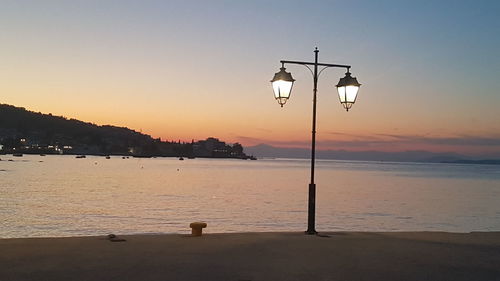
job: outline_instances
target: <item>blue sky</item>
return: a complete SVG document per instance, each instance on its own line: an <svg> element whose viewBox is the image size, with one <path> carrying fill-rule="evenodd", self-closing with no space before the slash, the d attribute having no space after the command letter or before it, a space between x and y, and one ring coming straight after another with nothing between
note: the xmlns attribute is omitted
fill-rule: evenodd
<svg viewBox="0 0 500 281"><path fill-rule="evenodd" d="M357 103L349 113L343 112L333 86L343 74L342 70L327 70L320 79L318 113L318 140L325 144L324 148L348 148L349 141L372 140L383 143L366 149L422 149L481 154L500 153L500 98L499 94L500 6L497 1L2 1L0 16L0 102L23 106L33 110L73 117L101 124L123 125L166 139L195 139L213 136L250 145L260 142L296 145L309 140L312 80L308 71L297 66L288 66L297 81L290 100L282 110L273 99L269 81L277 70L281 59L312 60L314 47L319 46L321 62L351 64L353 73L363 85ZM401 141L399 146L394 146L395 139ZM477 139L492 140L486 144ZM424 139L440 140L425 143Z"/></svg>

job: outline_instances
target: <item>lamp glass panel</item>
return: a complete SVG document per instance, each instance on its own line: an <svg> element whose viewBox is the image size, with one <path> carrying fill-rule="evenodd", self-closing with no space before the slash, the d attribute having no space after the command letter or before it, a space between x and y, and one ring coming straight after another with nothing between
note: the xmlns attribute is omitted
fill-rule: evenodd
<svg viewBox="0 0 500 281"><path fill-rule="evenodd" d="M341 103L345 103L346 101L346 87L344 86L337 88L340 100Z"/></svg>
<svg viewBox="0 0 500 281"><path fill-rule="evenodd" d="M346 101L349 102L354 103L356 99L356 98L359 88L358 86L354 86L350 85L345 87L346 95ZM342 88L344 88L343 86Z"/></svg>
<svg viewBox="0 0 500 281"><path fill-rule="evenodd" d="M276 99L281 98L285 98L285 99L289 98L291 91L291 87L292 89L293 82L289 81L279 80L272 82L274 94Z"/></svg>

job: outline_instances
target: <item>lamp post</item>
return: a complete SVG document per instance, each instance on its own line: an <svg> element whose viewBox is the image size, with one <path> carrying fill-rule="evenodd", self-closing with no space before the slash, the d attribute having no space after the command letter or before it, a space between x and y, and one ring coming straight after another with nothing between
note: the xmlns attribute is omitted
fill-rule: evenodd
<svg viewBox="0 0 500 281"><path fill-rule="evenodd" d="M347 69L345 77L341 78L337 85L336 85L340 101L344 108L348 111L356 101L357 94L360 86L356 78L351 76L350 69L351 66L347 65L320 63L318 61L318 55L319 51L316 46L314 51L315 55L315 62L309 62L280 60L282 66L271 81L273 88L275 98L282 107L286 103L290 96L294 80L290 72L286 72L285 64L296 64L305 66L309 69L313 77L313 106L312 127L311 150L311 169L309 189L308 212L308 227L305 233L312 235L318 233L315 229L315 216L316 194L316 187L314 179L315 165L316 112L317 96L317 87L318 79L323 70L333 67L338 68L343 68ZM318 66L324 67L318 72ZM313 65L313 69L309 68Z"/></svg>

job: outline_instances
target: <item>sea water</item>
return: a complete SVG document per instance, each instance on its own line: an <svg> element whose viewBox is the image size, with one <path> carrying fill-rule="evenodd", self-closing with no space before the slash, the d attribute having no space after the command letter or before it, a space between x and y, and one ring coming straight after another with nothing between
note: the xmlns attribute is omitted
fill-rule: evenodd
<svg viewBox="0 0 500 281"><path fill-rule="evenodd" d="M176 158L124 158L112 155L111 159L95 156L79 159L69 155L55 156L26 155L19 157L0 154L0 238L21 237L49 237L116 234L159 233L189 233L189 222L202 221L209 223L206 232L304 231L307 227L307 200L310 177L310 161L303 159L260 159L256 161L229 159L186 159L182 161ZM479 165L318 160L316 164L317 203L316 208L316 227L318 231L448 231L459 232L500 230L500 165Z"/></svg>

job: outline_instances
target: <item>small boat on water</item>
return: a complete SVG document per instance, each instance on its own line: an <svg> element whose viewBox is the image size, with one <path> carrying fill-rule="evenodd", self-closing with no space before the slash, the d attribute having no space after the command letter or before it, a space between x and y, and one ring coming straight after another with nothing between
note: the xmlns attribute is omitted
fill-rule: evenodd
<svg viewBox="0 0 500 281"><path fill-rule="evenodd" d="M108 159L112 158L109 156L104 157L107 159Z"/></svg>
<svg viewBox="0 0 500 281"><path fill-rule="evenodd" d="M184 158L182 157L180 157L179 160L184 160Z"/></svg>
<svg viewBox="0 0 500 281"><path fill-rule="evenodd" d="M246 156L240 159L245 160L257 160L257 158L256 157L252 155L253 156Z"/></svg>
<svg viewBox="0 0 500 281"><path fill-rule="evenodd" d="M21 157L24 155L21 153L13 153L12 155L15 157Z"/></svg>
<svg viewBox="0 0 500 281"><path fill-rule="evenodd" d="M80 158L86 158L86 156L84 155L78 155L74 158L82 159Z"/></svg>

